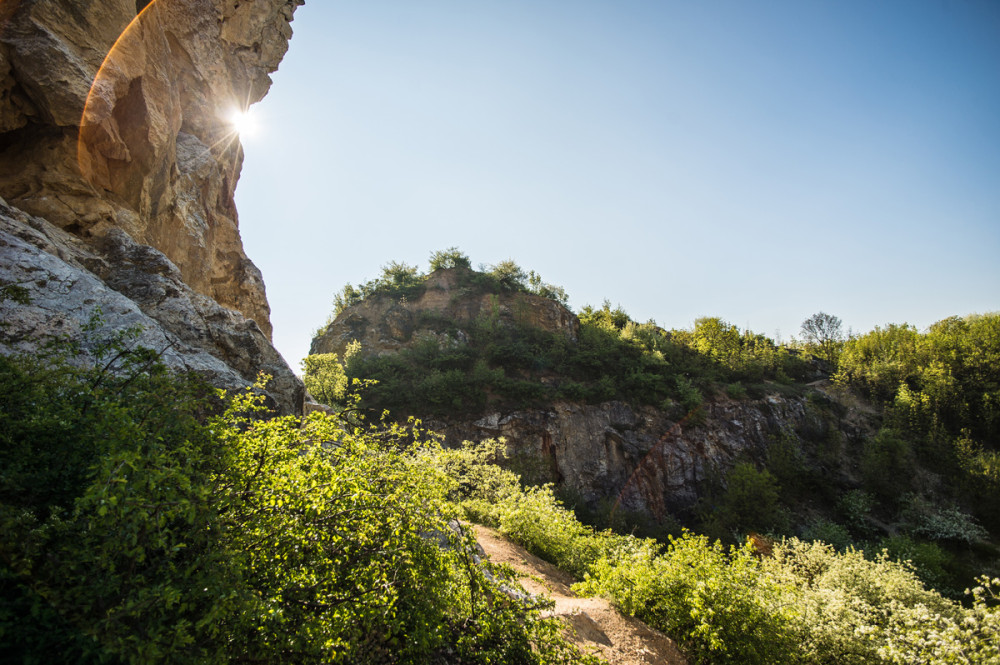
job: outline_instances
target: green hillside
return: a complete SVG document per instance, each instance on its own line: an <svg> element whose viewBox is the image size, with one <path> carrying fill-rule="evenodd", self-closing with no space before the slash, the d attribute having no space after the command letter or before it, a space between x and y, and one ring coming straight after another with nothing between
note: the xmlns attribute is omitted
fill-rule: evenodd
<svg viewBox="0 0 1000 665"><path fill-rule="evenodd" d="M826 542L842 551L855 547L873 558L883 551L893 560L911 561L924 582L955 598L982 572L1000 576L1000 314L947 318L923 332L902 324L847 337L838 318L821 312L803 323L802 338L786 346L713 317L699 318L690 330L664 330L653 322L639 323L608 303L580 311L577 338L483 315L469 325L427 316L422 323L442 335L417 340L396 352L373 355L352 352L343 364L333 355L307 358L306 386L335 403L350 381L364 381L359 403L373 413L451 420L472 418L488 409L512 410L544 406L558 400L588 403L616 400L655 407L689 427L704 423L707 402L723 399L751 402L771 393L806 400L807 422L774 436L765 455L739 461L730 471L708 477L700 486L701 502L693 510L656 521L645 515L624 515L612 504L581 503L572 493L555 489L591 525L664 538L684 526L736 544L751 532ZM467 272L462 298L513 290L532 292L527 273L509 260L502 266ZM410 302L435 269L468 268L470 260L455 249L432 256L430 274L406 267ZM401 264L389 264L380 279L340 292L365 294L354 299L407 297L394 290ZM324 390L320 377L339 386L339 392ZM867 416L862 430L853 421L860 411ZM462 343L440 343L455 338L460 326ZM338 295L339 312L350 304ZM547 287L565 301L563 289ZM808 385L823 377L822 390Z"/></svg>

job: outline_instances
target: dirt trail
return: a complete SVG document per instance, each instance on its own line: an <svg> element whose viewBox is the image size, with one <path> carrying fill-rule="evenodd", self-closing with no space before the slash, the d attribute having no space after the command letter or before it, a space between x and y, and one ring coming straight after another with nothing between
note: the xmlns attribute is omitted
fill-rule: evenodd
<svg viewBox="0 0 1000 665"><path fill-rule="evenodd" d="M478 541L492 561L509 565L519 573L519 581L529 593L547 595L555 601L555 607L551 613L562 618L569 628L568 637L581 648L593 652L613 665L687 665L687 661L670 638L635 619L621 614L602 598L579 598L571 591L570 586L575 580L571 576L507 540L491 529L476 525L474 529Z"/></svg>

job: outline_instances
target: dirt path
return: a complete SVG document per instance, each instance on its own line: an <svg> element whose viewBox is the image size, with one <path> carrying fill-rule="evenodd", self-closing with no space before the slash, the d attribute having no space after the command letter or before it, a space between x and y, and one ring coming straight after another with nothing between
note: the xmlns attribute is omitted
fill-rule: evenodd
<svg viewBox="0 0 1000 665"><path fill-rule="evenodd" d="M492 561L510 565L520 574L519 581L528 592L550 596L556 604L552 614L560 616L569 627L568 637L581 648L595 653L613 665L686 665L687 661L671 639L633 618L622 615L602 598L578 598L569 588L575 580L569 575L500 536L496 531L482 526L474 526L476 538Z"/></svg>

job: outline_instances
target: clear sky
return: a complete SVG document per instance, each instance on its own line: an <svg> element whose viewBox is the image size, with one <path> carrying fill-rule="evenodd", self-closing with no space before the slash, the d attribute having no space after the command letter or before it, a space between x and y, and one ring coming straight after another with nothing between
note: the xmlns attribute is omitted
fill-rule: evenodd
<svg viewBox="0 0 1000 665"><path fill-rule="evenodd" d="M787 340L804 319L822 309L860 333L890 322L925 326L947 316L1000 310L1000 3L995 0L474 0L309 0L295 13L294 36L268 97L254 108L255 131L243 135L246 158L236 197L246 251L264 274L277 347L295 370L343 284L370 280L392 259L426 268L430 252L457 245L477 266L511 258L568 291L573 309L608 299L639 321L653 319L666 328L688 328L698 316L719 316L737 325Z"/></svg>

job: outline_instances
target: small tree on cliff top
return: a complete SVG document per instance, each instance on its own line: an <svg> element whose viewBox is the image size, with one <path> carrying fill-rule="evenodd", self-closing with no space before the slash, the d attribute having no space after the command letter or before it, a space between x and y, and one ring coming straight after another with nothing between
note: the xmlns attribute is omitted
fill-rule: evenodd
<svg viewBox="0 0 1000 665"><path fill-rule="evenodd" d="M467 268L471 268L471 263L470 258L456 247L450 247L445 250L439 250L432 253L430 259L429 265L432 272L440 269Z"/></svg>
<svg viewBox="0 0 1000 665"><path fill-rule="evenodd" d="M842 328L842 322L838 317L823 312L819 312L804 320L801 326L801 330L805 343L815 353L831 363L836 363L840 350L845 338Z"/></svg>

